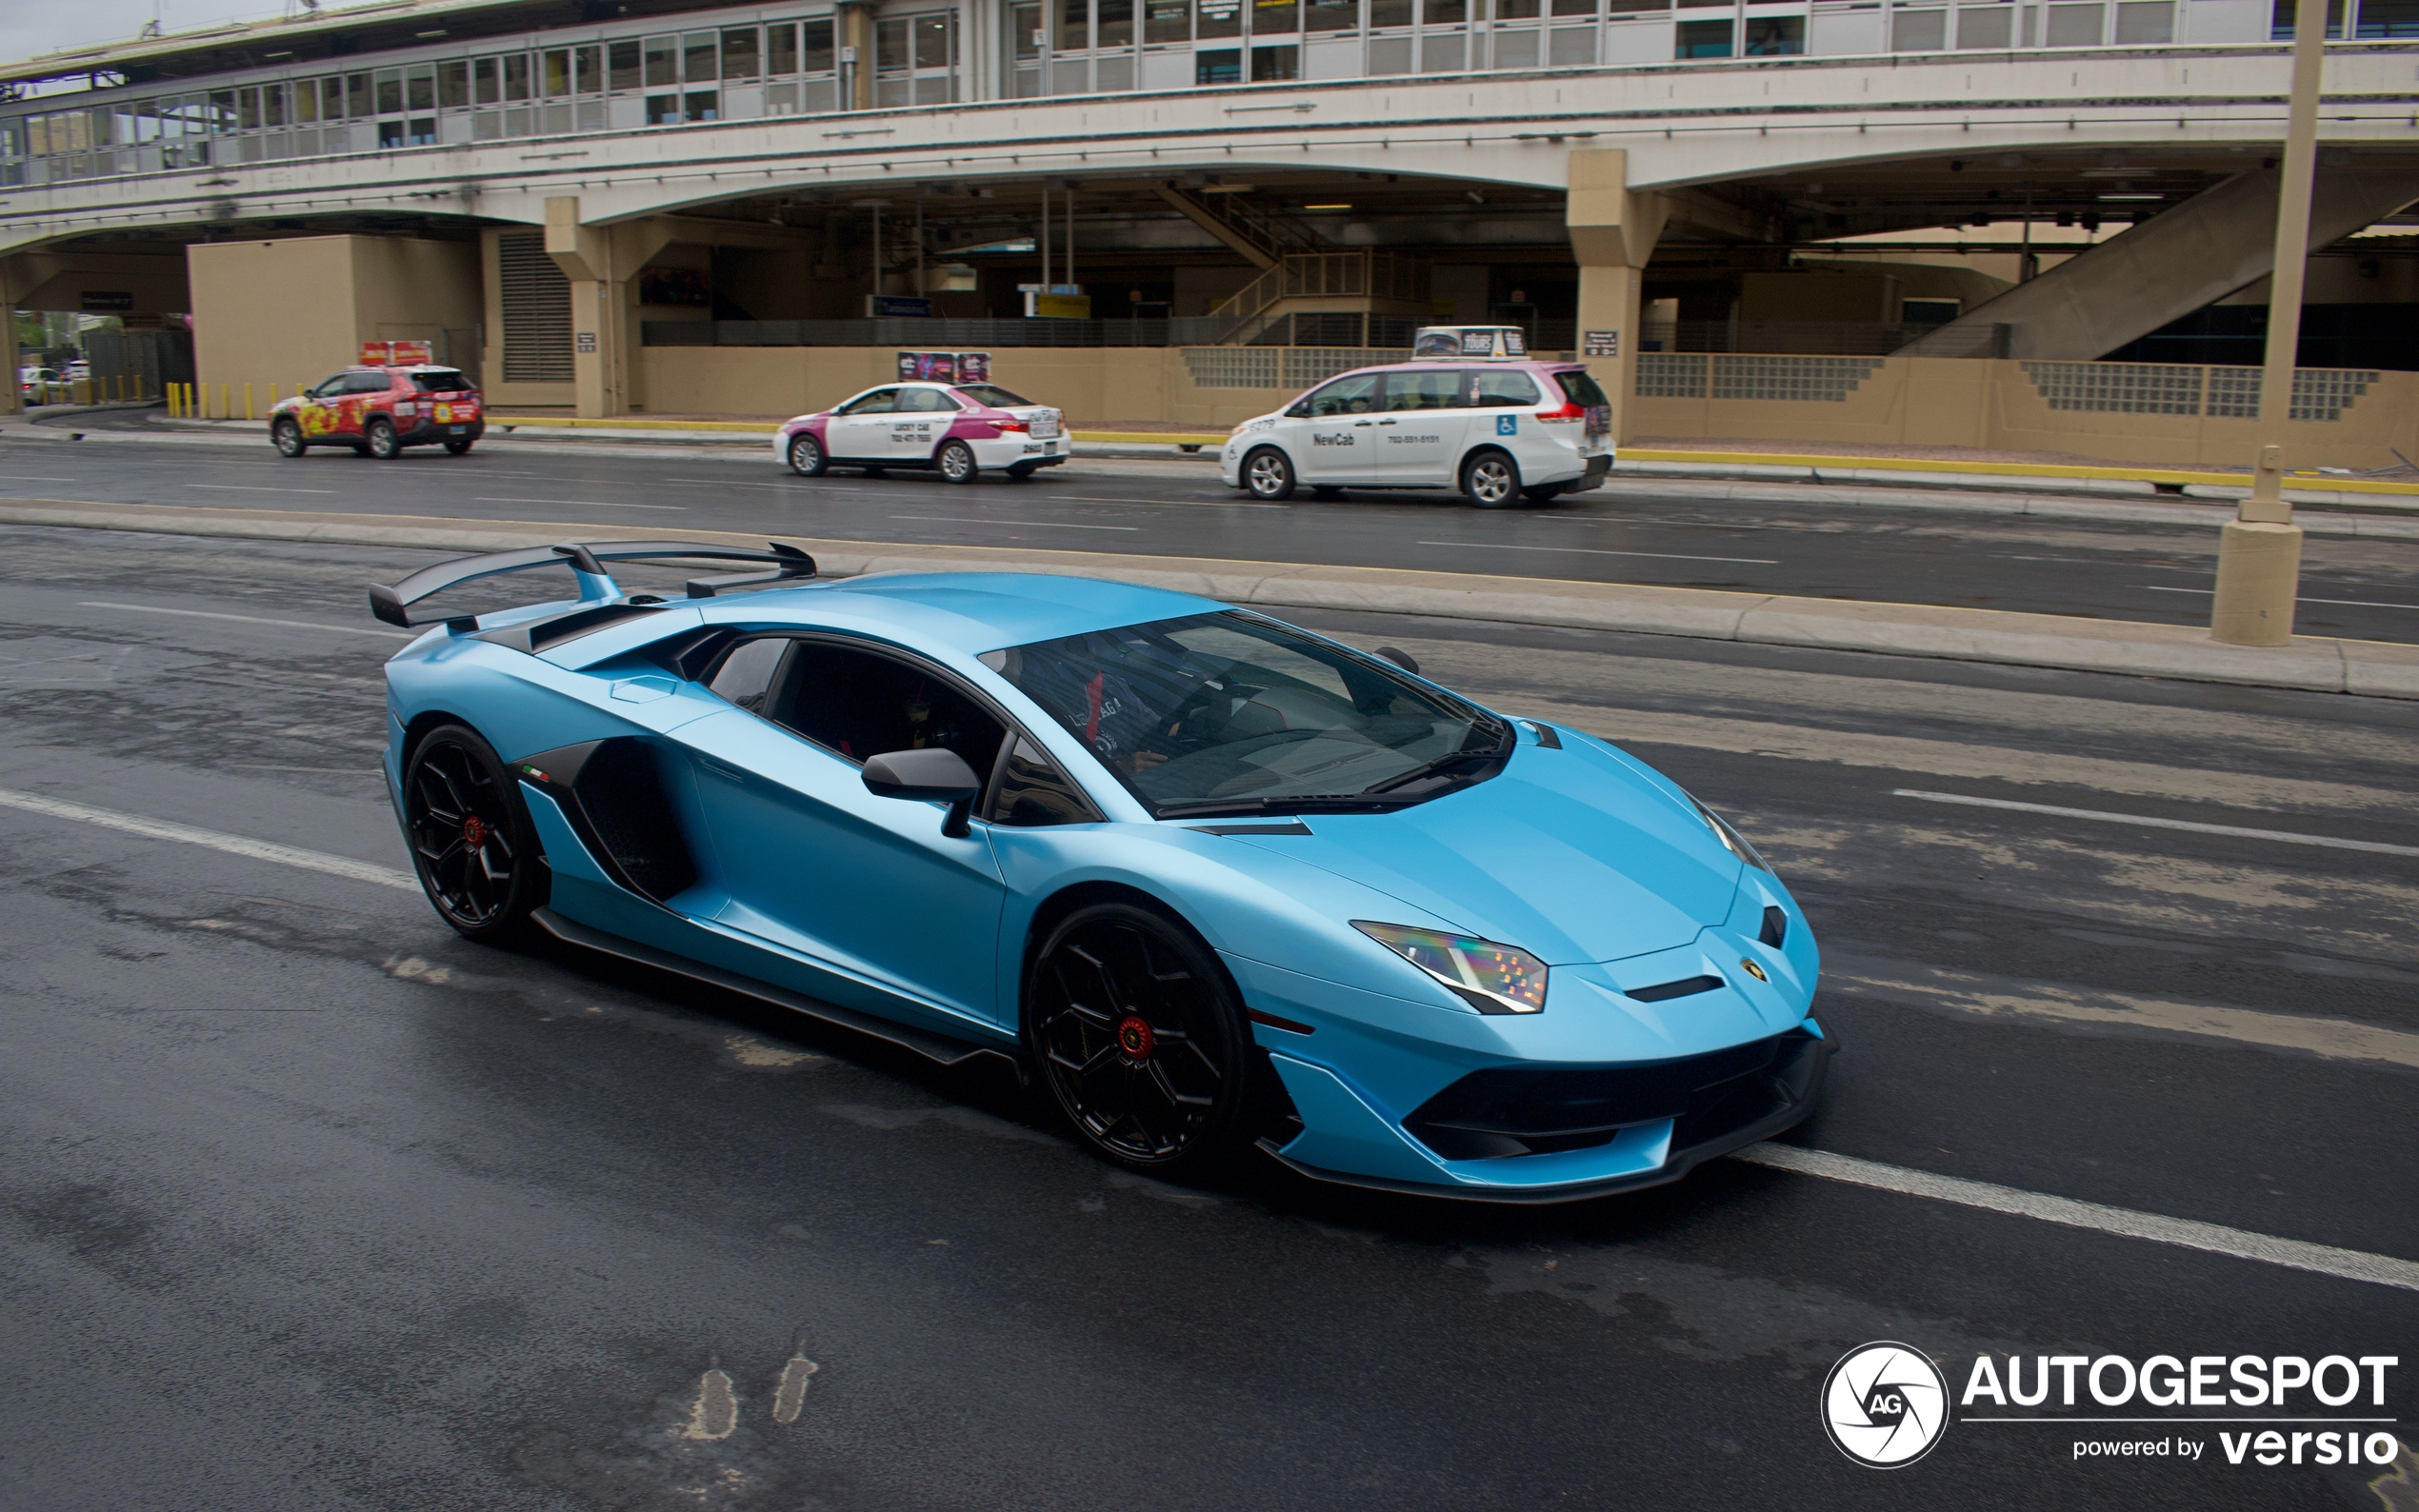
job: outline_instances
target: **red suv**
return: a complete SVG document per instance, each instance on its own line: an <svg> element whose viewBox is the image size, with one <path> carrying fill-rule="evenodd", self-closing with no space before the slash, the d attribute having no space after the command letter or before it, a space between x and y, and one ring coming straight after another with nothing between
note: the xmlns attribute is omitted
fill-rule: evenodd
<svg viewBox="0 0 2419 1512"><path fill-rule="evenodd" d="M484 432L483 395L463 373L449 367L352 367L273 407L269 415L270 437L281 456L299 457L311 446L346 446L371 457L390 460L407 447L439 444L455 455L467 452Z"/></svg>

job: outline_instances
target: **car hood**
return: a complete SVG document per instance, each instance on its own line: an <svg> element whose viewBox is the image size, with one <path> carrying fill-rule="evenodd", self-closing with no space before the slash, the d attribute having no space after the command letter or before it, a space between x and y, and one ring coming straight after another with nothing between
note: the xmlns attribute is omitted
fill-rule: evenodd
<svg viewBox="0 0 2419 1512"><path fill-rule="evenodd" d="M1560 750L1523 746L1497 777L1438 799L1387 815L1308 815L1309 836L1237 836L1392 896L1473 934L1528 950L1550 965L1609 961L1684 945L1728 917L1742 867L1691 809L1678 788L1610 752L1572 744Z"/></svg>

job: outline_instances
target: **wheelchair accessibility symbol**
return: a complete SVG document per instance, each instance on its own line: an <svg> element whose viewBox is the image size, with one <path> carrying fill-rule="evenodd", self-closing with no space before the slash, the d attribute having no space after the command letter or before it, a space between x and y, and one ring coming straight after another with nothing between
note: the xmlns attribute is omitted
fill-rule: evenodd
<svg viewBox="0 0 2419 1512"><path fill-rule="evenodd" d="M1500 414L1496 421L1496 433L1500 435L1516 435L1518 416L1514 414Z"/></svg>

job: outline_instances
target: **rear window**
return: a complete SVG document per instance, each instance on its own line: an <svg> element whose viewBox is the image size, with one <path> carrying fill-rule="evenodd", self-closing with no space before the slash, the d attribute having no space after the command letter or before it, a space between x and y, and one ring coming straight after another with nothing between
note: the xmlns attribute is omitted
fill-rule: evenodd
<svg viewBox="0 0 2419 1512"><path fill-rule="evenodd" d="M1002 388L988 384L959 386L955 391L975 404L990 408L1013 408L1030 406L1033 402Z"/></svg>
<svg viewBox="0 0 2419 1512"><path fill-rule="evenodd" d="M1529 374L1518 369L1486 368L1468 371L1469 404L1475 408L1525 407L1541 402L1538 389Z"/></svg>
<svg viewBox="0 0 2419 1512"><path fill-rule="evenodd" d="M411 381L419 391L432 393L449 393L469 391L474 387L462 372L451 370L421 370L410 374Z"/></svg>
<svg viewBox="0 0 2419 1512"><path fill-rule="evenodd" d="M1589 373L1583 369L1554 371L1553 376L1569 401L1579 406L1591 408L1609 406L1609 398Z"/></svg>

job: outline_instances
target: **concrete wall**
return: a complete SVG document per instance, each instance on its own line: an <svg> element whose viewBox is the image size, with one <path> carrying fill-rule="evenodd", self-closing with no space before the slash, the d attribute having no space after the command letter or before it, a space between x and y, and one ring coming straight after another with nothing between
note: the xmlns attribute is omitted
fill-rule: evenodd
<svg viewBox="0 0 2419 1512"><path fill-rule="evenodd" d="M1806 449L1840 445L2051 451L2112 463L2164 466L2247 466L2268 429L2251 420L2053 408L2020 362L1890 357L1840 401L1635 398L1635 434L1647 445L1684 445L1690 440L1768 441ZM994 380L1039 402L1060 407L1077 427L1157 421L1219 429L1282 407L1294 394L1277 388L1210 388L1194 386L1178 348L1010 348L993 352ZM894 348L644 348L650 408L660 413L781 417L819 409L896 375ZM2294 422L2282 428L2290 467L2389 468L2393 450L2419 456L2419 372L2386 371L2335 422Z"/></svg>
<svg viewBox="0 0 2419 1512"><path fill-rule="evenodd" d="M355 361L363 341L422 338L437 343L437 352L477 372L479 312L477 249L470 245L399 238L344 235L192 245L186 251L192 307L197 381L210 389L211 413L219 412L217 391L224 385L232 412L243 414L244 385L251 385L254 414L266 408L272 385L282 397Z"/></svg>

